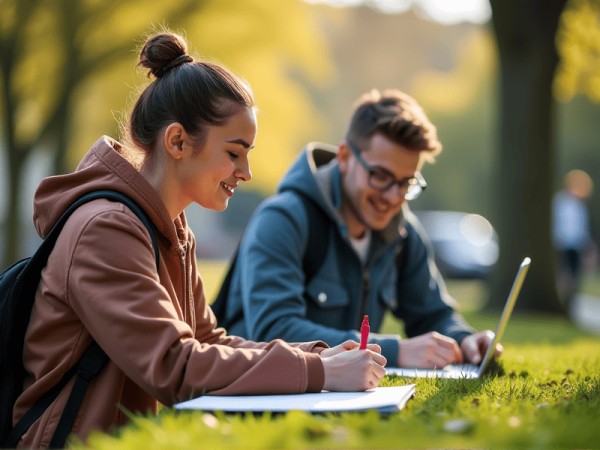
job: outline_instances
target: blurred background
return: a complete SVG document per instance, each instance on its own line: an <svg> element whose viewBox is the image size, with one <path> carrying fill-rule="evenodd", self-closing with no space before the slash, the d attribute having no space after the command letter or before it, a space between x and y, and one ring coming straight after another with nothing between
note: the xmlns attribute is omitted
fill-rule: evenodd
<svg viewBox="0 0 600 450"><path fill-rule="evenodd" d="M368 89L400 88L417 98L437 128L445 149L434 165L425 166L423 173L429 184L426 194L411 204L429 231L441 266L448 277L491 279L491 288L501 303L514 273L522 256L533 256L535 269L530 292L530 309L564 313L564 303L558 305L553 272L556 268L550 237L550 203L566 172L577 167L588 172L593 180L600 180L598 153L600 145L600 4L598 0L539 1L437 0L123 0L0 0L0 107L0 208L3 267L23 255L31 254L40 242L31 224L33 191L44 176L72 170L85 152L103 133L118 138L118 124L148 80L136 67L138 51L146 35L163 26L186 35L193 56L220 61L248 80L254 89L259 110L259 134L251 158L253 180L239 188L225 213L217 213L192 206L186 211L197 240L200 258L221 261L229 259L252 211L264 197L275 192L278 182L307 141L322 141L336 144L343 138L354 100ZM541 64L527 84L512 76L519 71L510 55L521 53L526 61L542 47L549 50L550 65ZM599 233L600 209L597 194L587 198L594 235ZM536 76L552 80L549 88L536 98ZM461 268L455 257L475 258L475 266ZM528 115L510 129L512 118L525 111ZM539 112L549 120L538 126ZM590 272L597 271L591 256ZM507 24L521 29L508 31ZM519 108L518 101L530 102Z"/></svg>

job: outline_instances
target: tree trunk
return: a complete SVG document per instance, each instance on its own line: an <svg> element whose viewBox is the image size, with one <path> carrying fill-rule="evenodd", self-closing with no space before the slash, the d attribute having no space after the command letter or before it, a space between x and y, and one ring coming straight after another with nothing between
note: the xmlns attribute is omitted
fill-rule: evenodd
<svg viewBox="0 0 600 450"><path fill-rule="evenodd" d="M18 60L22 53L25 46L25 25L31 16L35 5L32 0L23 0L16 3L14 22L6 19L0 29L0 64L2 85L1 85L3 104L3 109L0 113L3 122L0 127L5 135L4 142L7 165L8 191L7 211L5 215L4 246L4 252L1 263L4 268L18 259L21 254L20 237L22 236L21 229L21 192L20 186L24 164L30 153L26 145L19 145L16 133L16 118L18 111L18 98L13 86Z"/></svg>
<svg viewBox="0 0 600 450"><path fill-rule="evenodd" d="M19 185L22 179L23 165L23 161L20 153L16 151L17 155L10 159L8 179L8 195L7 210L5 224L6 229L5 233L6 239L4 243L4 252L2 264L3 269L20 258L22 249L20 244L21 230L22 226L21 221L21 195L22 191Z"/></svg>
<svg viewBox="0 0 600 450"><path fill-rule="evenodd" d="M493 20L500 60L500 117L495 186L497 211L494 219L500 239L500 258L492 279L488 309L498 310L504 302L520 261L526 256L532 257L532 264L516 307L520 310L566 314L566 309L557 298L555 260L551 237L551 204L555 171L555 106L552 95L552 83L558 59L555 47L555 36L559 17L566 0L492 0Z"/></svg>

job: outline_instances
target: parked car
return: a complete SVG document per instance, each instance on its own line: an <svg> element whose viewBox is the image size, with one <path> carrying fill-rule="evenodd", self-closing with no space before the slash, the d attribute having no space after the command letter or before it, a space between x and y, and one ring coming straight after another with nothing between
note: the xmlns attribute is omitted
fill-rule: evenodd
<svg viewBox="0 0 600 450"><path fill-rule="evenodd" d="M497 233L490 222L481 215L463 212L447 211L413 211L421 222L431 241L437 266L444 277L459 279L482 279L489 276L498 258L499 250Z"/></svg>

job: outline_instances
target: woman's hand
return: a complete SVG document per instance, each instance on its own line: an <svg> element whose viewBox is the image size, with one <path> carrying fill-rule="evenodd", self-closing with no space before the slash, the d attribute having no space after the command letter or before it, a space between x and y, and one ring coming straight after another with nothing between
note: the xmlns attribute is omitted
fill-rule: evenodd
<svg viewBox="0 0 600 450"><path fill-rule="evenodd" d="M376 387L381 379L386 375L386 371L384 367L387 362L384 356L380 354L380 350L379 346L374 344L376 348L374 349L358 350L358 343L349 344L350 340L340 345L326 350L320 353L323 363L325 374L325 378L324 389L331 391L361 391Z"/></svg>
<svg viewBox="0 0 600 450"><path fill-rule="evenodd" d="M343 352L358 349L360 344L358 342L351 340L347 340L341 344L324 350L319 354L323 357L330 357ZM367 349L377 353L381 353L381 347L377 344L368 344Z"/></svg>

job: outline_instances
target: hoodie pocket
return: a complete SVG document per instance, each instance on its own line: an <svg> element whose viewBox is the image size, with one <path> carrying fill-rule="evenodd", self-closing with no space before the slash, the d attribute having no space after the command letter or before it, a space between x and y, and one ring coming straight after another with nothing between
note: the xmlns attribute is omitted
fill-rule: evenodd
<svg viewBox="0 0 600 450"><path fill-rule="evenodd" d="M338 281L322 279L314 279L307 287L306 293L308 298L313 306L323 310L348 307L349 302L349 298L346 290L342 287Z"/></svg>

